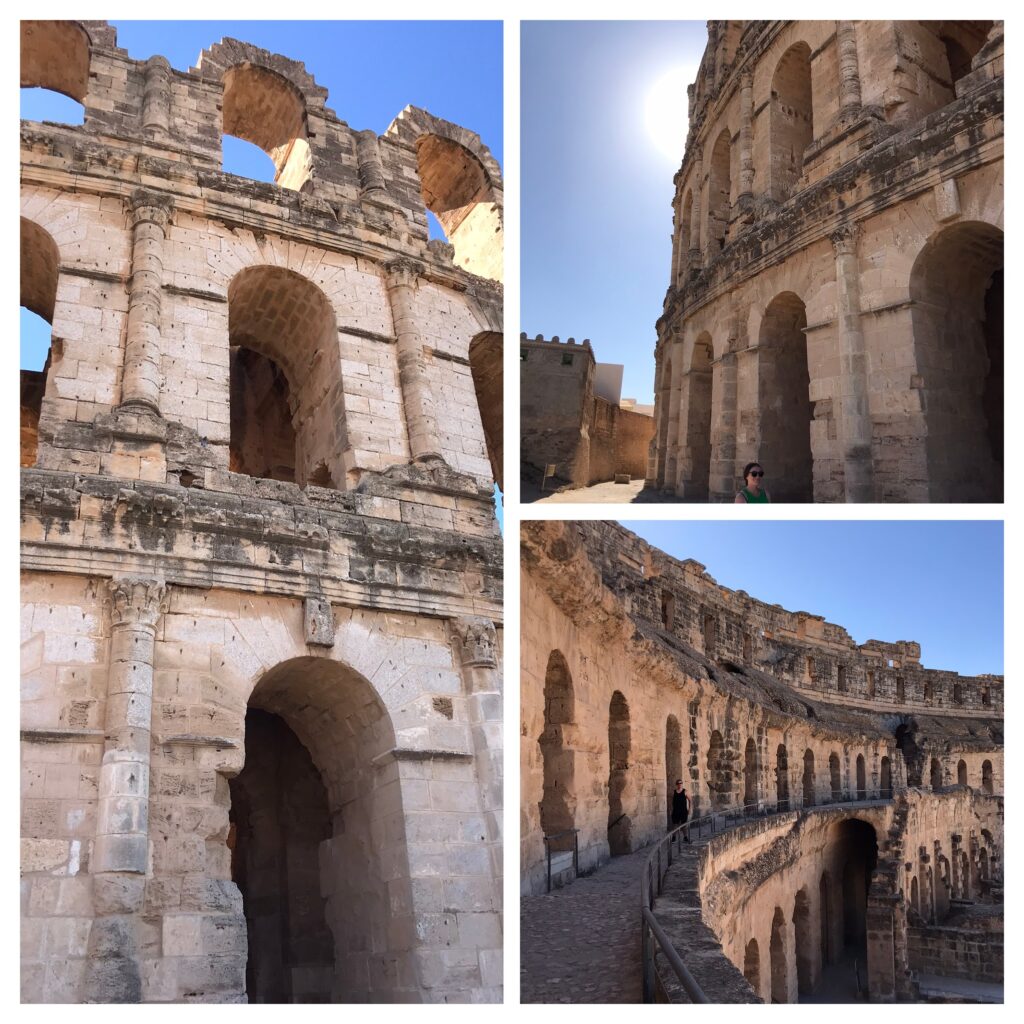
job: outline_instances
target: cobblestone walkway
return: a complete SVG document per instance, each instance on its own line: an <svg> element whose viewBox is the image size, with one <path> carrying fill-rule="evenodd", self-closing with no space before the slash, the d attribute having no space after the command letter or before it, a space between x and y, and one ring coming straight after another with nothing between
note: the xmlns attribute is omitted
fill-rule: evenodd
<svg viewBox="0 0 1024 1024"><path fill-rule="evenodd" d="M614 859L590 875L548 895L521 897L521 1001L525 1003L614 1003L641 1002L640 898L639 881L649 848Z"/></svg>

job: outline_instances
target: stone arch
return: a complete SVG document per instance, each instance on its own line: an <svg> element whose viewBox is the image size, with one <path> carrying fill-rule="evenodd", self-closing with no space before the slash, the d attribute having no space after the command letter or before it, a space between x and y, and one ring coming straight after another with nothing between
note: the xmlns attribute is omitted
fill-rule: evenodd
<svg viewBox="0 0 1024 1024"><path fill-rule="evenodd" d="M800 888L795 897L793 915L798 989L799 995L811 992L815 978L815 969L814 958L815 948L811 925L810 903L806 888Z"/></svg>
<svg viewBox="0 0 1024 1024"><path fill-rule="evenodd" d="M665 764L667 803L667 820L671 824L672 816L672 800L676 781L683 778L682 747L682 736L679 722L675 715L670 714L666 719Z"/></svg>
<svg viewBox="0 0 1024 1024"><path fill-rule="evenodd" d="M775 907L771 928L770 944L771 998L771 1003L788 1003L789 999L788 966L785 917L781 908Z"/></svg>
<svg viewBox="0 0 1024 1024"><path fill-rule="evenodd" d="M810 381L805 330L807 323L806 309L801 299L792 292L782 292L770 301L760 325L758 356L758 387L760 418L760 439L758 458L771 479L770 492L773 501L807 502L813 500L813 461L811 442L812 405L809 396Z"/></svg>
<svg viewBox="0 0 1024 1024"><path fill-rule="evenodd" d="M35 222L22 217L20 223L20 305L52 325L55 310L60 266L60 255L56 243L50 234ZM53 351L51 346L41 370L22 368L20 374L20 466L35 466L38 456L39 423Z"/></svg>
<svg viewBox="0 0 1024 1024"><path fill-rule="evenodd" d="M776 791L777 809L782 812L789 809L788 753L785 744L779 744L776 753Z"/></svg>
<svg viewBox="0 0 1024 1024"><path fill-rule="evenodd" d="M814 806L815 802L815 787L816 789L814 754L812 750L808 748L805 752L803 759L803 774L802 779L803 807L809 807Z"/></svg>
<svg viewBox="0 0 1024 1024"><path fill-rule="evenodd" d="M967 767L965 760L959 759L957 766L957 785L965 787L968 785Z"/></svg>
<svg viewBox="0 0 1024 1024"><path fill-rule="evenodd" d="M329 487L344 487L347 481L344 454L347 444L345 409L335 309L320 288L298 273L281 267L258 265L245 268L233 277L227 289L229 342L231 349L231 467L237 472ZM290 462L283 455L293 443ZM243 349L255 355L242 355Z"/></svg>
<svg viewBox="0 0 1024 1024"><path fill-rule="evenodd" d="M866 952L867 938L867 896L878 860L878 838L874 827L868 822L855 818L849 818L832 826L829 839L833 845L835 861L841 872L842 911L841 916L844 945L860 954L862 959Z"/></svg>
<svg viewBox="0 0 1024 1024"><path fill-rule="evenodd" d="M883 756L880 763L880 789L882 798L887 799L892 798L892 789L891 762L889 756Z"/></svg>
<svg viewBox="0 0 1024 1024"><path fill-rule="evenodd" d="M840 762L837 752L832 752L829 757L829 765L831 792L831 797L833 802L838 802L841 798L842 794L842 790L840 768Z"/></svg>
<svg viewBox="0 0 1024 1024"><path fill-rule="evenodd" d="M716 255L719 249L723 247L726 241L731 208L731 138L728 129L723 129L719 134L712 149L708 181L708 226L707 237L712 259Z"/></svg>
<svg viewBox="0 0 1024 1024"><path fill-rule="evenodd" d="M468 353L471 373L482 424L487 452L491 465L494 479L502 490L503 444L503 370L502 366L503 344L502 334L488 330L477 335L471 341Z"/></svg>
<svg viewBox="0 0 1024 1024"><path fill-rule="evenodd" d="M769 119L769 172L770 194L776 201L783 202L789 198L802 174L804 153L814 137L812 84L811 75L811 50L807 43L801 41L790 46L779 60L772 78Z"/></svg>
<svg viewBox="0 0 1024 1024"><path fill-rule="evenodd" d="M713 382L712 370L713 350L711 335L705 331L700 334L695 341L690 356L690 368L686 377L687 399L685 405L686 425L685 423L688 464L684 472L682 495L689 500L707 501L709 497L711 453L712 390Z"/></svg>
<svg viewBox="0 0 1024 1024"><path fill-rule="evenodd" d="M857 800L863 801L867 798L866 775L866 766L865 759L863 754L858 754L856 761L856 772Z"/></svg>
<svg viewBox="0 0 1024 1024"><path fill-rule="evenodd" d="M932 790L936 792L942 788L943 784L943 774L940 760L936 757L932 757L930 763L930 782Z"/></svg>
<svg viewBox="0 0 1024 1024"><path fill-rule="evenodd" d="M956 706L962 706L963 702L963 688L961 682L954 682L953 687L952 696L953 704Z"/></svg>
<svg viewBox="0 0 1024 1024"><path fill-rule="evenodd" d="M542 798L539 805L541 829L545 837L574 828L576 803L575 788L575 761L573 749L566 744L566 727L571 725L575 718L575 693L571 674L563 654L556 649L549 656L544 683L544 714L543 729L538 741L542 758L543 778ZM571 848L571 842L566 842L555 848Z"/></svg>
<svg viewBox="0 0 1024 1024"><path fill-rule="evenodd" d="M631 737L630 716L628 702L622 693L616 689L612 696L609 707L608 744L609 754L608 803L608 840L611 857L631 853L631 819L625 808L625 798L628 781L629 762L631 750Z"/></svg>
<svg viewBox="0 0 1024 1024"><path fill-rule="evenodd" d="M973 60L984 44L993 25L993 21L948 21L937 24L939 39L943 46L949 73L949 81L955 93L955 84L971 72Z"/></svg>
<svg viewBox="0 0 1024 1024"><path fill-rule="evenodd" d="M920 901L918 879L914 875L911 880L910 900L913 911L920 917L921 915L921 906Z"/></svg>
<svg viewBox="0 0 1024 1024"><path fill-rule="evenodd" d="M712 811L721 810L731 805L733 780L731 764L727 754L725 742L721 732L713 729L709 739L706 780L709 791L709 798Z"/></svg>
<svg viewBox="0 0 1024 1024"><path fill-rule="evenodd" d="M249 996L256 999L286 996L286 1001L306 1001L286 976L296 966L305 968L306 996L318 1001L367 1001L372 983L362 968L368 957L396 963L393 997L402 989L401 977L415 977L412 949L392 937L401 932L393 908L413 906L404 830L385 828L385 821L403 818L401 770L381 770L394 756L396 737L390 714L369 680L347 665L321 657L295 656L278 663L260 677L248 698L244 769L229 782L235 863L250 937L250 963L267 982ZM302 829L298 851L276 832L274 823ZM334 963L326 963L320 913L333 939ZM286 873L263 874L268 859L287 861ZM387 993L374 989L376 999ZM266 916L278 924L269 928Z"/></svg>
<svg viewBox="0 0 1024 1024"><path fill-rule="evenodd" d="M85 106L89 83L90 51L90 38L85 28L76 21L27 21L21 21L21 57L20 64L21 84L22 88L37 87L55 91Z"/></svg>
<svg viewBox="0 0 1024 1024"><path fill-rule="evenodd" d="M744 757L744 806L757 805L759 801L759 760L757 744L752 736L746 741Z"/></svg>
<svg viewBox="0 0 1024 1024"><path fill-rule="evenodd" d="M982 790L984 794L992 795L994 791L993 784L993 774L992 761L985 759L982 764Z"/></svg>
<svg viewBox="0 0 1024 1024"><path fill-rule="evenodd" d="M759 948L756 938L751 938L745 948L743 973L746 980L757 995L761 996L761 974Z"/></svg>
<svg viewBox="0 0 1024 1024"><path fill-rule="evenodd" d="M915 358L927 398L924 417L930 496L931 501L1002 501L1003 459L1003 234L1000 228L979 220L945 226L927 241L915 261L909 278Z"/></svg>

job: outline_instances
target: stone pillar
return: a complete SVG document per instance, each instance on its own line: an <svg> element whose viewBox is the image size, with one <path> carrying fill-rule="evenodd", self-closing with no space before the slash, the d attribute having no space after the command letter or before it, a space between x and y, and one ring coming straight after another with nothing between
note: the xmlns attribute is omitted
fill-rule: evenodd
<svg viewBox="0 0 1024 1024"><path fill-rule="evenodd" d="M702 161L702 148L699 144L694 149L693 161L694 167L694 183L692 189L692 197L691 220L689 236L689 268L699 268L701 264L701 193L703 172Z"/></svg>
<svg viewBox="0 0 1024 1024"><path fill-rule="evenodd" d="M839 428L843 457L846 501L862 503L874 501L873 475L871 447L872 431L868 395L865 345L861 322L859 267L856 249L858 232L857 226L849 223L830 235L836 256L836 273L838 289L838 336L840 363Z"/></svg>
<svg viewBox="0 0 1024 1024"><path fill-rule="evenodd" d="M400 382L409 438L410 451L413 463L442 459L434 398L426 367L426 348L419 333L414 306L415 283L423 268L415 262L404 257L387 264L387 288L397 341Z"/></svg>
<svg viewBox="0 0 1024 1024"><path fill-rule="evenodd" d="M379 199L386 191L386 186L382 161L380 154L377 134L372 129L356 132L356 149L362 193L364 195L376 195Z"/></svg>
<svg viewBox="0 0 1024 1024"><path fill-rule="evenodd" d="M855 25L854 21L836 21L836 35L838 51L840 83L839 81L840 114L854 113L861 108L861 89L856 39Z"/></svg>
<svg viewBox="0 0 1024 1024"><path fill-rule="evenodd" d="M170 87L171 69L169 63L165 57L154 55L145 62L145 74L143 108L143 129L153 129L155 134L160 135L167 133L170 125Z"/></svg>
<svg viewBox="0 0 1024 1024"><path fill-rule="evenodd" d="M86 977L86 1002L137 1002L142 998L134 918L142 910L149 857L149 787L154 648L157 624L166 607L166 587L162 579L125 577L108 582L113 613L105 722L105 746L100 770L96 833L90 862L95 916L89 939L89 958Z"/></svg>
<svg viewBox="0 0 1024 1024"><path fill-rule="evenodd" d="M669 388L666 457L666 465L664 488L667 492L676 493L678 480L678 458L680 435L680 410L682 394L683 368L683 342L677 339L672 346L672 373Z"/></svg>
<svg viewBox="0 0 1024 1024"><path fill-rule="evenodd" d="M128 202L133 232L131 277L129 287L129 304L121 408L152 413L159 416L161 291L163 283L163 245L172 207L171 197L136 189Z"/></svg>
<svg viewBox="0 0 1024 1024"><path fill-rule="evenodd" d="M737 201L742 210L753 200L753 181L754 177L753 154L753 108L752 73L748 71L740 75L740 96L739 169L739 185Z"/></svg>
<svg viewBox="0 0 1024 1024"><path fill-rule="evenodd" d="M711 462L709 486L709 500L715 502L731 502L740 486L736 475L737 405L738 366L736 352L727 352L713 362L711 448Z"/></svg>

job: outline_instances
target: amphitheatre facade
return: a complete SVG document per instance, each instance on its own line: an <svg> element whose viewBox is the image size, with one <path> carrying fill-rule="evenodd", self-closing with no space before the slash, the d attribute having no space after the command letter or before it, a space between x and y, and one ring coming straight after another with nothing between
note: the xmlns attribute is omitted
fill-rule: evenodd
<svg viewBox="0 0 1024 1024"><path fill-rule="evenodd" d="M502 186L498 165L475 133L408 106L383 134L353 130L326 105L327 95L300 63L229 38L207 48L190 71L129 57L106 22L22 22L22 85L50 88L84 104L84 124L21 123L21 302L53 325L46 370L22 373L22 999L29 1002L492 1001L501 999L501 546L491 491L500 466ZM276 166L275 183L256 183L221 171L222 135L242 137L267 151ZM428 241L426 208L434 210L450 242Z"/></svg>
<svg viewBox="0 0 1024 1024"><path fill-rule="evenodd" d="M658 326L656 357L656 430L648 483L687 501L730 501L740 487L745 463L761 461L772 500L831 502L1002 501L1003 460L1003 22L709 21L709 41L689 96L689 131L684 159L675 179L671 280Z"/></svg>
<svg viewBox="0 0 1024 1024"><path fill-rule="evenodd" d="M568 976L545 989L529 973L543 974L543 959L531 954L530 914L549 915L577 903L596 891L591 929L602 946L624 932L622 959L610 968L622 974L643 971L646 996L686 1001L662 947L639 965L641 906L647 909L710 1002L885 1001L962 1001L964 988L981 981L986 997L1002 991L1003 677L967 677L921 667L919 645L910 641L854 643L846 630L807 612L791 612L719 586L697 562L672 559L614 522L548 522L522 525L521 889L524 909L525 989L545 1002L571 985ZM673 784L682 778L692 801L691 845L665 842ZM644 926L644 950L653 949L652 928Z"/></svg>

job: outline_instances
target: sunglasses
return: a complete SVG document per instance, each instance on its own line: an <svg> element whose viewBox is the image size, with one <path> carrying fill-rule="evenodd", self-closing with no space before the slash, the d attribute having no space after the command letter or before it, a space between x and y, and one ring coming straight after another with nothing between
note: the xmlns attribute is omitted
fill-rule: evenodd
<svg viewBox="0 0 1024 1024"><path fill-rule="evenodd" d="M759 478L764 476L764 472L760 470L752 470L748 475L752 477L756 477Z"/></svg>

